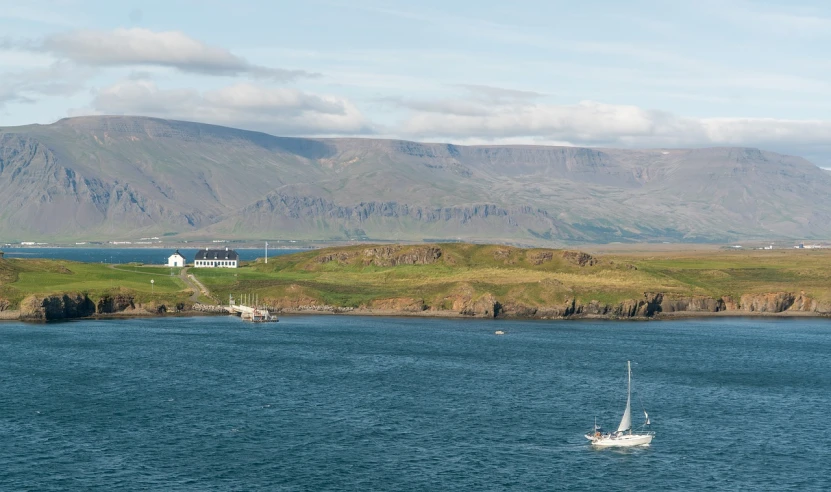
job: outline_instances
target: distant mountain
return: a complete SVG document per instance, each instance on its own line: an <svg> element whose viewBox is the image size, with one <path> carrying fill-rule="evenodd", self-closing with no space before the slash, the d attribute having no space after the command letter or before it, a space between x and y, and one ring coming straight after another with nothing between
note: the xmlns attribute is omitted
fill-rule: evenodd
<svg viewBox="0 0 831 492"><path fill-rule="evenodd" d="M530 146L463 146L390 140L285 138L211 125L140 117L98 116L63 119L53 124L0 128L0 241L66 239L122 239L165 234L186 238L396 239L400 240L451 239L528 244L535 243L635 241L728 241L740 239L831 238L831 174L800 158L747 148L629 150Z"/></svg>

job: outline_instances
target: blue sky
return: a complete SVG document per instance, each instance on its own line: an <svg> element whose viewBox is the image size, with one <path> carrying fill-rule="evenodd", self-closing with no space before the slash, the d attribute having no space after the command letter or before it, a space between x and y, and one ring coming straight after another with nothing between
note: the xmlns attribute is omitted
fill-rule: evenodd
<svg viewBox="0 0 831 492"><path fill-rule="evenodd" d="M66 0L0 1L0 126L52 122L63 117L93 114L133 114L209 122L283 135L391 137L468 144L491 143L555 144L624 147L686 147L746 145L805 156L822 167L831 165L831 3L803 1L527 1L502 2L333 0L294 2L187 0L126 2Z"/></svg>

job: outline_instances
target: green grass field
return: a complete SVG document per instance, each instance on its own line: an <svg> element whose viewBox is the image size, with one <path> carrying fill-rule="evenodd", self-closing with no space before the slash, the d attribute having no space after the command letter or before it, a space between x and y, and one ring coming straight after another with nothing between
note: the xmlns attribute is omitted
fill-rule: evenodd
<svg viewBox="0 0 831 492"><path fill-rule="evenodd" d="M187 298L189 292L178 276L179 269L174 268L172 277L170 268L123 265L110 266L105 264L72 262L60 260L26 259L12 259L0 261L0 297L7 299L11 305L17 305L24 298L30 295L48 296L53 294L74 293L86 293L92 298L119 293L133 294L137 302L179 302Z"/></svg>
<svg viewBox="0 0 831 492"><path fill-rule="evenodd" d="M255 294L266 303L283 304L300 299L341 307L365 307L390 299L413 298L433 308L446 308L459 296L477 298L489 293L501 301L533 306L557 305L571 298L586 304L593 300L610 304L643 297L646 292L660 292L670 296L732 296L737 299L743 294L803 291L819 301L831 303L831 250L718 251L603 255L593 266L581 266L564 259L562 250L526 250L500 246L459 244L441 244L442 256L432 264L418 265L378 266L364 256L367 245L312 251L270 259L268 264L254 263L235 270L195 270L204 284L220 299L227 299L228 295ZM333 255L343 258L321 263L321 258ZM398 253L402 253L425 246L406 246ZM551 251L551 258L538 259L547 252Z"/></svg>

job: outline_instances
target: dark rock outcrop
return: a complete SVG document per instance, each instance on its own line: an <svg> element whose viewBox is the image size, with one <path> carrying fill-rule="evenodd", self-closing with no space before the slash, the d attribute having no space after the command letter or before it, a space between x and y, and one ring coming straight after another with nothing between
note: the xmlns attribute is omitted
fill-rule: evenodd
<svg viewBox="0 0 831 492"><path fill-rule="evenodd" d="M570 263L575 264L581 267L592 266L596 264L597 260L592 256L586 253L578 251L565 251L563 254L563 258Z"/></svg>
<svg viewBox="0 0 831 492"><path fill-rule="evenodd" d="M554 255L552 251L529 251L526 256L529 262L534 265L540 265L547 262L552 260Z"/></svg>
<svg viewBox="0 0 831 492"><path fill-rule="evenodd" d="M676 312L708 312L712 313L726 310L726 303L722 298L716 299L704 296L692 296L694 297L672 298L674 299L665 298L660 302L659 311L667 313Z"/></svg>
<svg viewBox="0 0 831 492"><path fill-rule="evenodd" d="M442 252L441 248L434 246L411 247L391 246L384 246L380 247L368 248L363 251L363 261L365 265L373 264L377 266L418 265L425 265L434 263L442 256Z"/></svg>
<svg viewBox="0 0 831 492"><path fill-rule="evenodd" d="M327 263L332 261L345 262L354 257L355 253L350 254L346 252L337 252L335 253L325 254L317 257L316 260L319 263Z"/></svg>
<svg viewBox="0 0 831 492"><path fill-rule="evenodd" d="M794 294L781 292L780 293L758 294L747 294L741 296L740 304L742 311L757 312L766 312L775 313L782 312L790 308L793 304L795 300Z"/></svg>
<svg viewBox="0 0 831 492"><path fill-rule="evenodd" d="M48 296L43 298L32 296L25 299L21 304L21 319L41 321L57 320L88 317L94 315L96 311L96 304L85 295L79 294L64 294L60 295Z"/></svg>
<svg viewBox="0 0 831 492"><path fill-rule="evenodd" d="M106 295L104 297L100 298L97 304L97 314L109 314L124 311L128 309L135 309L134 298L128 295L118 294L114 296Z"/></svg>

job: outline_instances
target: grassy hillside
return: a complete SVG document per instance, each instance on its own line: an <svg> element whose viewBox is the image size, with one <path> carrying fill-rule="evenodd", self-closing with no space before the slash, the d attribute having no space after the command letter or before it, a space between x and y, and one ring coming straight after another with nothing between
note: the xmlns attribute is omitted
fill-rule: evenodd
<svg viewBox="0 0 831 492"><path fill-rule="evenodd" d="M244 295L256 296L261 303L289 310L357 308L401 313L428 312L440 314L462 313L487 316L499 312L506 315L548 317L575 314L642 315L641 306L664 303L660 312L687 310L735 310L777 312L787 310L831 313L831 250L657 252L593 256L576 251L543 249L521 249L504 246L460 244L434 245L362 245L324 249L271 258L267 264L260 260L235 269L190 269L218 300L225 302L231 294L239 300ZM93 300L122 293L140 303L172 304L186 301L191 292L170 268L121 265L115 266L48 260L0 260L0 299L11 309L27 297L67 293L87 294ZM155 281L152 293L150 279Z"/></svg>
<svg viewBox="0 0 831 492"><path fill-rule="evenodd" d="M720 296L729 295L735 297L745 294L752 294L787 291L796 292L802 291L821 302L831 302L831 250L782 250L769 251L751 250L747 251L654 253L647 253L605 257L610 261L619 260L632 262L641 271L658 281L675 282L683 285L686 291L699 295Z"/></svg>
<svg viewBox="0 0 831 492"><path fill-rule="evenodd" d="M490 295L504 305L541 307L562 305L572 300L584 304L595 302L612 304L643 298L645 293L662 293L670 298L700 296L741 298L742 295L800 291L822 303L831 303L831 252L819 250L741 251L612 255L584 258L578 253L556 250L530 249L462 244L443 244L439 246L374 247L365 245L314 251L270 259L268 264L258 262L234 271L224 270L198 271L199 278L222 300L230 294L256 294L260 300L274 305L291 306L322 304L339 307L369 307L412 310L453 310ZM437 258L423 258L425 251L434 249L441 253Z"/></svg>

